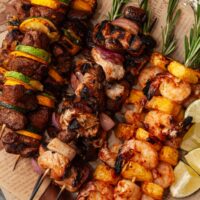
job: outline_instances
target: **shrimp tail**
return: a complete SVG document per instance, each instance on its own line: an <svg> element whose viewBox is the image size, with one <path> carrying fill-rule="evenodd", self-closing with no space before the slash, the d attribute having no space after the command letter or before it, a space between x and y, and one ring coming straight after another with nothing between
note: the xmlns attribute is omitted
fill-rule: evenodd
<svg viewBox="0 0 200 200"><path fill-rule="evenodd" d="M184 128L188 129L191 125L192 123L193 117L187 116L189 117L186 117L182 123L183 128Z"/></svg>
<svg viewBox="0 0 200 200"><path fill-rule="evenodd" d="M145 87L143 88L143 92L144 94L147 98L147 100L150 100L155 94L159 86L155 81L156 84L150 80L148 80Z"/></svg>
<svg viewBox="0 0 200 200"><path fill-rule="evenodd" d="M117 157L115 164L115 172L118 176L120 174L124 163L124 159L122 155L119 154Z"/></svg>

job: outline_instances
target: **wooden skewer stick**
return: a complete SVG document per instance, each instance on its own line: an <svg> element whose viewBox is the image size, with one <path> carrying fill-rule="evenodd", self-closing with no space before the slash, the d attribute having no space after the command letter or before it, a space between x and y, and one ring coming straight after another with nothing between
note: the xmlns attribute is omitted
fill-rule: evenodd
<svg viewBox="0 0 200 200"><path fill-rule="evenodd" d="M22 155L18 155L15 162L13 168L13 172L16 168L18 163L19 163L21 156Z"/></svg>
<svg viewBox="0 0 200 200"><path fill-rule="evenodd" d="M56 200L59 200L62 194L65 189L65 185L63 185L61 189L56 198Z"/></svg>
<svg viewBox="0 0 200 200"><path fill-rule="evenodd" d="M46 171L42 174L40 175L35 185L32 193L29 199L29 200L33 200L41 185L46 177L50 171L50 169L46 169Z"/></svg>
<svg viewBox="0 0 200 200"><path fill-rule="evenodd" d="M3 124L0 131L0 140L3 136L3 134L6 127L6 124Z"/></svg>

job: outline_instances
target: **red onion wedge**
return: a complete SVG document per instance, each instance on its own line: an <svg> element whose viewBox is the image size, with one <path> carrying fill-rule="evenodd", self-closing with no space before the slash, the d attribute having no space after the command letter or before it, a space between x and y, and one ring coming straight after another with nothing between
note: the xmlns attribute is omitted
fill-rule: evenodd
<svg viewBox="0 0 200 200"><path fill-rule="evenodd" d="M75 91L80 83L80 81L74 73L71 74L71 78L70 82L71 80L71 85L74 91Z"/></svg>
<svg viewBox="0 0 200 200"><path fill-rule="evenodd" d="M31 160L31 163L34 171L38 174L39 174L39 175L43 173L42 169L40 168L37 162L33 157Z"/></svg>
<svg viewBox="0 0 200 200"><path fill-rule="evenodd" d="M115 122L106 114L105 113L101 113L100 116L100 123L103 129L103 130L108 131L112 129L115 125Z"/></svg>
<svg viewBox="0 0 200 200"><path fill-rule="evenodd" d="M96 48L97 52L98 51L102 58L110 62L115 64L119 64L121 65L124 61L124 57L120 54L114 52L106 49L105 48L97 47Z"/></svg>

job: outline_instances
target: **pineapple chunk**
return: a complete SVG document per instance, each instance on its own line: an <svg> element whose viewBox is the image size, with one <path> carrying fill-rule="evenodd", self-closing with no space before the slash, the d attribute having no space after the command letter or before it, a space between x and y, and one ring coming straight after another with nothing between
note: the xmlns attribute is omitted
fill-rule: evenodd
<svg viewBox="0 0 200 200"><path fill-rule="evenodd" d="M164 162L166 162L174 166L177 165L179 155L178 150L169 146L166 146L162 147L162 148L159 155L159 159Z"/></svg>
<svg viewBox="0 0 200 200"><path fill-rule="evenodd" d="M154 96L148 103L147 101L146 108L149 109L153 109L161 111L167 114L174 115L172 116L177 116L179 113L181 109L181 106L174 102L164 97L160 96Z"/></svg>
<svg viewBox="0 0 200 200"><path fill-rule="evenodd" d="M132 89L130 93L130 96L127 98L126 103L129 104L140 104L144 105L146 102L146 97L142 91L134 89Z"/></svg>
<svg viewBox="0 0 200 200"><path fill-rule="evenodd" d="M138 128L136 132L136 137L135 135L136 139L141 140L142 140L146 141L149 137L150 136L149 132L148 132L142 128Z"/></svg>
<svg viewBox="0 0 200 200"><path fill-rule="evenodd" d="M123 123L119 123L116 128L115 131L115 133L116 137L117 137L122 140L127 140L133 137L135 132L135 126L134 126L127 124Z"/></svg>
<svg viewBox="0 0 200 200"><path fill-rule="evenodd" d="M168 71L173 75L178 78L180 78L180 79L189 83L194 84L198 83L200 75L200 73L199 72L194 70L190 68L185 67L185 66L180 63L176 61L172 61L168 66Z"/></svg>
<svg viewBox="0 0 200 200"><path fill-rule="evenodd" d="M115 173L114 169L110 168L110 167L103 164L99 164L96 168L94 174L94 179L101 181L106 182L110 184L116 185L119 179L119 178Z"/></svg>
<svg viewBox="0 0 200 200"><path fill-rule="evenodd" d="M155 66L156 67L162 68L162 69L166 70L167 66L169 63L170 62L169 59L168 59L163 55L159 53L156 52L152 54L150 60L151 65Z"/></svg>
<svg viewBox="0 0 200 200"><path fill-rule="evenodd" d="M124 177L122 178L130 179L131 179L131 180L135 178L137 182L138 181L152 181L153 178L152 175L151 171L147 169L141 165L135 162L131 161L130 161L123 167L121 175Z"/></svg>
<svg viewBox="0 0 200 200"><path fill-rule="evenodd" d="M164 190L160 185L150 182L146 182L142 184L142 191L147 195L157 200L159 200L163 199L163 196Z"/></svg>
<svg viewBox="0 0 200 200"><path fill-rule="evenodd" d="M72 3L72 7L74 10L78 10L83 11L87 13L92 14L92 13L95 9L97 5L97 1L95 0L73 0Z"/></svg>

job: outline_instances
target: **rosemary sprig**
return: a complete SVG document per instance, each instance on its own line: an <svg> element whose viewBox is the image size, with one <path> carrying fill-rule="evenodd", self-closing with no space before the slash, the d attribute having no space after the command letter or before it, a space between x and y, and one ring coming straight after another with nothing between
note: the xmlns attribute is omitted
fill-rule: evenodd
<svg viewBox="0 0 200 200"><path fill-rule="evenodd" d="M167 12L166 25L163 29L162 27L162 43L163 41L162 49L162 53L167 56L168 55L172 53L176 48L176 40L174 34L175 27L177 22L179 18L181 13L180 9L178 10L176 10L179 2L179 0L169 0L168 8Z"/></svg>
<svg viewBox="0 0 200 200"><path fill-rule="evenodd" d="M120 13L122 6L130 2L132 0L113 0L112 3L112 7L111 12L108 13L108 17L110 21L112 21L121 16L121 13Z"/></svg>
<svg viewBox="0 0 200 200"><path fill-rule="evenodd" d="M151 33L152 30L157 21L157 18L156 18L152 20L153 16L152 18L152 13L149 7L149 1L147 0L143 0L139 3L140 9L141 7L144 11L145 10L147 17L147 19L143 26L143 32L144 34L148 34Z"/></svg>
<svg viewBox="0 0 200 200"><path fill-rule="evenodd" d="M194 12L195 22L193 26L190 31L189 37L185 36L185 65L194 68L200 68L200 4L197 5L197 9L196 11L193 7Z"/></svg>

